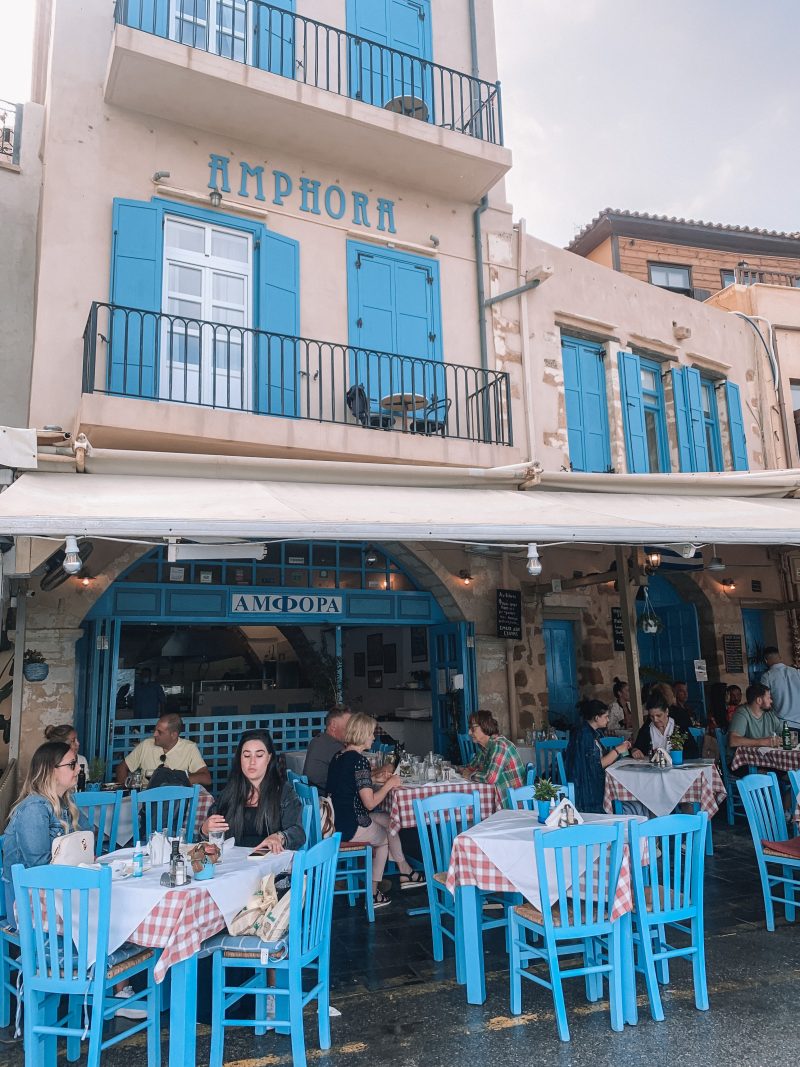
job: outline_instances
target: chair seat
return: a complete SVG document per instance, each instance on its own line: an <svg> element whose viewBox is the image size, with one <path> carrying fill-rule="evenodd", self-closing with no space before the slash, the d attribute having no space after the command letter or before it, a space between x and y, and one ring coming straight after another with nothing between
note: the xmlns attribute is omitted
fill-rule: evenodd
<svg viewBox="0 0 800 1067"><path fill-rule="evenodd" d="M444 885L446 884L447 876L447 872L436 872L433 877L435 882Z"/></svg>
<svg viewBox="0 0 800 1067"><path fill-rule="evenodd" d="M213 936L204 942L200 951L200 956L204 957L221 950L226 958L248 959L257 961L261 959L262 950L268 950L271 957L279 958L281 953L285 954L286 946L286 941L266 942L254 935L234 935L224 932Z"/></svg>
<svg viewBox="0 0 800 1067"><path fill-rule="evenodd" d="M793 860L800 860L800 837L783 841L761 840L763 850L765 855Z"/></svg>
<svg viewBox="0 0 800 1067"><path fill-rule="evenodd" d="M339 852L350 852L352 853L361 851L362 852L371 846L366 843L349 841L341 843L339 848Z"/></svg>
<svg viewBox="0 0 800 1067"><path fill-rule="evenodd" d="M544 921L542 913L531 904L526 902L513 908L514 912L526 921L534 923L538 925L543 925ZM552 910L554 925L561 925L560 914L560 909L556 905Z"/></svg>
<svg viewBox="0 0 800 1067"><path fill-rule="evenodd" d="M154 956L154 950L127 942L107 956L107 979L114 979L151 958Z"/></svg>

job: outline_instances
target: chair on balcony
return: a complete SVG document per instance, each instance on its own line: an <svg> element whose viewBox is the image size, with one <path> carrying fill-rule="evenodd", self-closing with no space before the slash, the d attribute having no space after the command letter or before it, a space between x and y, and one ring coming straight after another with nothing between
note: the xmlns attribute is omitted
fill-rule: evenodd
<svg viewBox="0 0 800 1067"><path fill-rule="evenodd" d="M421 416L414 418L414 432L430 435L437 434L446 437L447 421L452 401L449 397L438 399L435 398L426 406Z"/></svg>
<svg viewBox="0 0 800 1067"><path fill-rule="evenodd" d="M373 428L390 429L395 425L395 417L387 412L379 412L373 411L364 385L359 383L350 387L347 391L346 396L347 405L353 416L362 426Z"/></svg>

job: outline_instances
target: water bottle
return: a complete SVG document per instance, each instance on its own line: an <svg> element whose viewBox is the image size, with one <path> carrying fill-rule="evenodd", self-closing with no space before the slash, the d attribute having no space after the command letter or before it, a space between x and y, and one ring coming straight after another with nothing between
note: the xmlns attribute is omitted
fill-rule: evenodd
<svg viewBox="0 0 800 1067"><path fill-rule="evenodd" d="M134 847L133 856L133 866L132 877L137 878L142 877L144 869L144 847L140 841L137 841Z"/></svg>

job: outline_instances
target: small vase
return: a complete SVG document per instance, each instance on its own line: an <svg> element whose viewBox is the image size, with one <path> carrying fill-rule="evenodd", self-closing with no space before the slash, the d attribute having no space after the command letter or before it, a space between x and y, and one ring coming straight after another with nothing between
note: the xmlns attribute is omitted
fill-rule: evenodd
<svg viewBox="0 0 800 1067"><path fill-rule="evenodd" d="M683 761L683 750L671 750L670 755L672 760L673 766L678 766L682 765Z"/></svg>
<svg viewBox="0 0 800 1067"><path fill-rule="evenodd" d="M45 680L49 673L49 665L45 663L29 663L23 665L23 674L26 680L30 682L41 682Z"/></svg>
<svg viewBox="0 0 800 1067"><path fill-rule="evenodd" d="M550 813L550 800L537 800L538 820L541 824L545 823Z"/></svg>
<svg viewBox="0 0 800 1067"><path fill-rule="evenodd" d="M207 860L199 872L193 873L193 877L195 881L200 880L208 880L214 878L214 864L208 860Z"/></svg>

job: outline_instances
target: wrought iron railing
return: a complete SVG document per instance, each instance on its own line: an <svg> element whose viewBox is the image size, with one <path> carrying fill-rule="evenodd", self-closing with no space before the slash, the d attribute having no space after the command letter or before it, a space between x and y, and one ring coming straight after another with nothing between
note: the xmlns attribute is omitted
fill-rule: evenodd
<svg viewBox="0 0 800 1067"><path fill-rule="evenodd" d="M21 124L21 106L0 99L0 157L15 164L19 162L19 131Z"/></svg>
<svg viewBox="0 0 800 1067"><path fill-rule="evenodd" d="M255 0L163 0L116 0L116 22L341 95L496 144L503 145L500 82L489 82L263 2Z"/></svg>
<svg viewBox="0 0 800 1067"><path fill-rule="evenodd" d="M365 428L504 445L513 444L509 378L507 373L204 320L96 302L91 307L84 334L83 391L341 424L359 425Z"/></svg>

